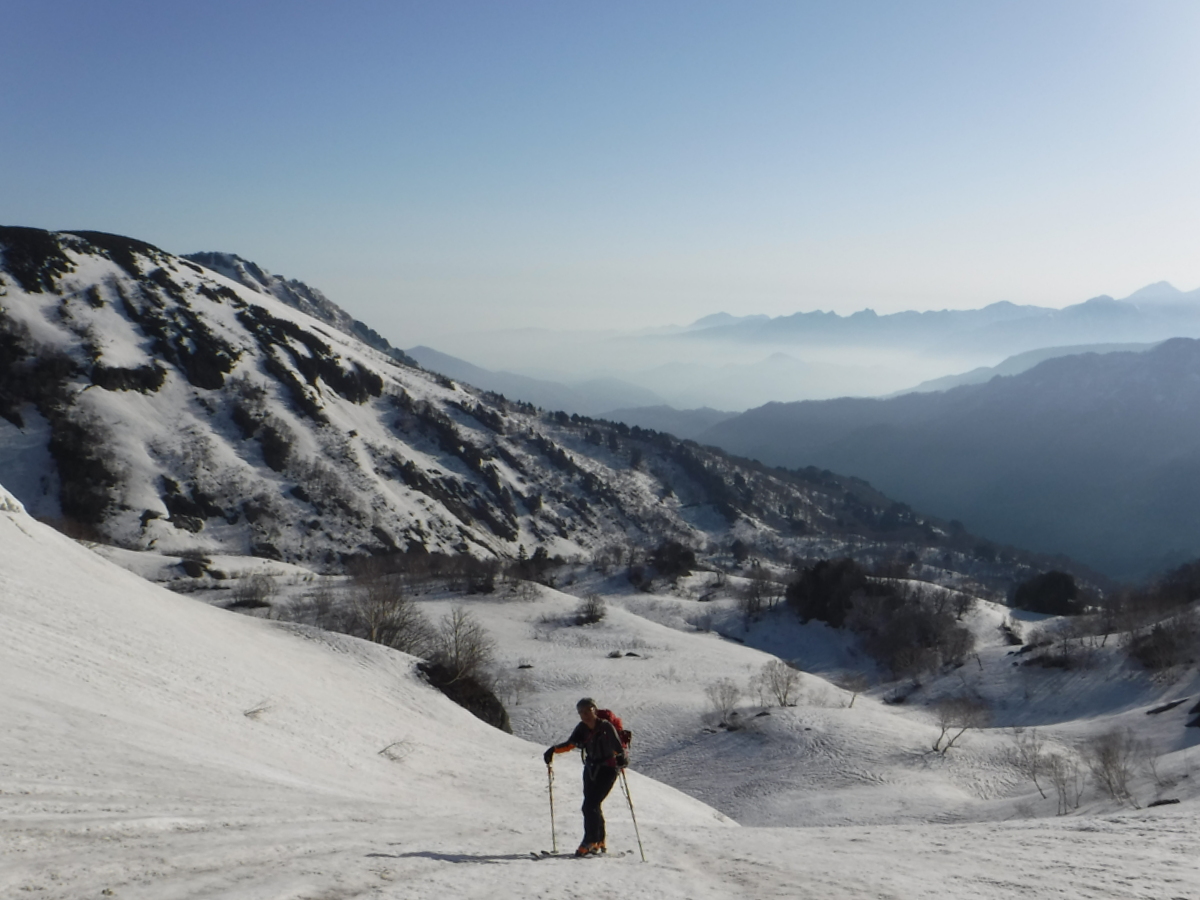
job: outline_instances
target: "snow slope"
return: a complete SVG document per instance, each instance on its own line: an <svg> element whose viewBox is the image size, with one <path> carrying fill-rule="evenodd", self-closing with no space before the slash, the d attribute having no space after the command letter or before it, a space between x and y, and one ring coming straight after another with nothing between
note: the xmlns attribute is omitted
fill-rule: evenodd
<svg viewBox="0 0 1200 900"><path fill-rule="evenodd" d="M0 489L0 720L0 896L58 898L113 896L124 898L573 897L594 896L599 878L608 894L638 898L811 897L925 897L933 890L953 897L1196 897L1200 892L1195 856L1196 804L1097 816L949 826L925 823L806 828L736 828L709 807L634 772L631 781L649 864L632 855L610 860L531 860L526 854L549 844L542 747L495 731L454 706L414 675L412 658L355 640L231 614L158 589L32 520ZM562 758L557 785L561 845L576 837L577 772ZM634 834L617 795L607 805L613 846L634 850ZM642 616L612 614L630 638L647 634ZM632 687L618 696L639 716ZM564 684L567 697L596 685ZM642 681L644 703L656 694L654 683ZM692 637L663 631L659 643ZM714 650L714 672L730 662ZM563 594L536 601L563 604Z"/></svg>

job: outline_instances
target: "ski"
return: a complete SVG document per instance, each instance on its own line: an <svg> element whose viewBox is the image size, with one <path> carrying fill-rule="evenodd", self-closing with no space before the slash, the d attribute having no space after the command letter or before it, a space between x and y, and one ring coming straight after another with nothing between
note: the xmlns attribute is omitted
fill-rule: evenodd
<svg viewBox="0 0 1200 900"><path fill-rule="evenodd" d="M629 855L631 851L614 851L603 853L595 853L579 856L573 853L556 853L552 851L531 851L530 855L532 859L537 860L552 858L571 859L616 858L624 857Z"/></svg>

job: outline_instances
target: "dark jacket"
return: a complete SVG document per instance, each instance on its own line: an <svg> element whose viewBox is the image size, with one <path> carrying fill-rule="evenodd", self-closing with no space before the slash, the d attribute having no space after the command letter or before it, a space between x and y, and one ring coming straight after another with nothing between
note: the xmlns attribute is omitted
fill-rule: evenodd
<svg viewBox="0 0 1200 900"><path fill-rule="evenodd" d="M577 725L566 742L556 745L552 749L557 753L568 752L577 747L583 750L585 765L590 769L602 766L616 767L627 765L626 755L618 734L612 723L603 719L598 719L595 729L589 728L581 721Z"/></svg>

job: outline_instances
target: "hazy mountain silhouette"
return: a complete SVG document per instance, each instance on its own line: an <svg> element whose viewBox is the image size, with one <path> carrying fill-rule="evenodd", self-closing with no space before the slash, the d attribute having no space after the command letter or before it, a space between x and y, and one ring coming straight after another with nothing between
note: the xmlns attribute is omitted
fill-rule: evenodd
<svg viewBox="0 0 1200 900"><path fill-rule="evenodd" d="M898 391L888 396L900 396L907 393L918 392L944 391L964 385L985 383L995 377L1019 374L1050 358L1088 353L1141 352L1152 348L1155 344L1118 343L1114 344L1096 344L1043 348L1011 356L995 366L980 367L967 372L928 380L906 390Z"/></svg>
<svg viewBox="0 0 1200 900"><path fill-rule="evenodd" d="M738 413L718 410L707 407L683 410L663 405L611 410L603 414L602 418L656 431L665 432L683 439L693 439L719 423L735 417Z"/></svg>
<svg viewBox="0 0 1200 900"><path fill-rule="evenodd" d="M1044 552L1065 553L1115 577L1134 578L1200 554L1200 341L1171 339L1148 351L1074 355L1050 359L1021 374L934 393L912 393L889 399L846 399L766 405L714 426L697 439L774 465L823 467L864 478L888 495L948 519L958 519L977 534Z"/></svg>
<svg viewBox="0 0 1200 900"><path fill-rule="evenodd" d="M782 346L829 345L915 350L936 354L1015 354L1052 346L1101 343L1158 341L1177 336L1200 336L1200 289L1185 292L1161 281L1120 300L1105 295L1059 309L999 302L977 310L905 311L881 316L868 308L844 317L832 312L806 312L772 318L746 317L737 320L716 318L710 326L680 333L673 339Z"/></svg>
<svg viewBox="0 0 1200 900"><path fill-rule="evenodd" d="M546 409L595 416L615 407L640 406L653 406L663 403L662 398L650 390L613 378L596 378L568 385L560 382L482 368L467 361L425 346L408 349L407 354L425 369L459 381Z"/></svg>

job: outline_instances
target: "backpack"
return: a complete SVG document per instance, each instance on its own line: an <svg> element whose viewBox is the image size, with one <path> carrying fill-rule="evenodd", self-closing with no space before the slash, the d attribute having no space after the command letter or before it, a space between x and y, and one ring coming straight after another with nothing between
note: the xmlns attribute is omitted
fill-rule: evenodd
<svg viewBox="0 0 1200 900"><path fill-rule="evenodd" d="M623 748L627 750L631 744L632 736L631 731L624 729L622 719L609 709L597 709L596 713L597 718L608 722L612 724L618 735Z"/></svg>

